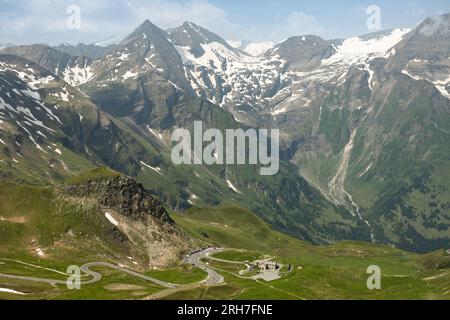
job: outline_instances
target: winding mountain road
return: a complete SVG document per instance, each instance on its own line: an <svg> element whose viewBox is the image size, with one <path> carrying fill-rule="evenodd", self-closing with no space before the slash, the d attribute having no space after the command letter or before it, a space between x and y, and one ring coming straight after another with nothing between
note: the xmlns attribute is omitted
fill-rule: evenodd
<svg viewBox="0 0 450 320"><path fill-rule="evenodd" d="M119 271L130 275L139 278L143 279L147 281L152 282L163 287L170 288L174 288L178 285L156 279L133 271L126 268L109 263L103 262L91 262L85 264L80 267L80 270L86 274L90 275L92 278L89 280L84 281L80 281L80 284L83 285L93 284L98 282L102 279L102 275L99 273L91 270L90 268L97 267L104 267ZM21 280L34 282L47 283L53 285L59 284L62 285L67 285L67 280L61 280L41 278L3 274L0 273L0 278L5 278L17 280Z"/></svg>
<svg viewBox="0 0 450 320"><path fill-rule="evenodd" d="M79 284L84 285L94 284L98 282L102 279L102 275L95 271L91 270L91 268L98 267L103 267L112 269L153 283L166 288L172 289L178 287L178 285L153 278L128 269L124 267L104 262L91 262L85 264L80 267L80 271L87 275L91 276L92 278L88 280L81 280ZM210 268L205 264L201 262L201 259L208 257L210 254L214 254L223 251L223 249L209 248L195 253L186 258L186 262L191 264L200 269L208 273L208 277L202 282L206 285L211 286L223 283L224 279L221 275L214 270ZM28 281L32 282L47 283L53 285L59 284L60 285L67 285L67 280L62 280L42 278L4 274L0 273L0 278ZM71 275L67 274L68 278Z"/></svg>
<svg viewBox="0 0 450 320"><path fill-rule="evenodd" d="M81 271L92 276L94 278L89 281L83 284L88 284L97 282L102 279L102 274L95 272L90 269L92 267L105 267L125 273L135 277L143 279L147 281L152 282L163 287L174 288L178 285L155 279L157 278L150 277L133 271L126 268L108 263L102 262L91 262L84 265L80 267Z"/></svg>
<svg viewBox="0 0 450 320"><path fill-rule="evenodd" d="M186 261L196 267L206 272L207 272L208 276L206 280L204 280L204 284L210 286L222 284L224 281L224 277L214 270L210 268L200 260L206 258L210 255L222 252L225 249L219 248L209 248L192 254L187 257Z"/></svg>
<svg viewBox="0 0 450 320"><path fill-rule="evenodd" d="M53 285L58 284L65 285L68 283L67 282L62 280L58 280L42 278L29 277L25 276L20 276L5 274L0 274L0 278L4 278L16 280L21 280L34 282L47 283Z"/></svg>

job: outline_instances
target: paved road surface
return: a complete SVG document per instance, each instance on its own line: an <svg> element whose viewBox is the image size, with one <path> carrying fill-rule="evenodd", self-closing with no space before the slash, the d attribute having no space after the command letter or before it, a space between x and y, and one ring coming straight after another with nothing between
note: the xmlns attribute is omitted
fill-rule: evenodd
<svg viewBox="0 0 450 320"><path fill-rule="evenodd" d="M211 248L192 254L186 258L187 262L204 271L208 273L208 278L203 282L207 285L211 286L220 284L224 282L224 277L214 270L208 267L208 266L199 260L206 258L210 255L218 253L224 250L221 248Z"/></svg>
<svg viewBox="0 0 450 320"><path fill-rule="evenodd" d="M21 280L35 282L46 283L54 285L55 284L59 284L66 285L67 283L66 281L60 280L49 279L41 278L29 277L23 276L19 276L4 274L0 274L0 278L4 278L17 280Z"/></svg>
<svg viewBox="0 0 450 320"><path fill-rule="evenodd" d="M79 268L82 272L93 277L89 280L81 280L81 285L95 284L102 279L102 275L90 269L94 267L104 267L119 271L154 283L163 287L172 289L177 287L178 285L159 280L133 271L123 267L109 263L103 262L91 262L83 265ZM204 280L204 284L209 285L217 285L224 282L224 278L218 273L199 260L207 257L211 254L222 252L224 249L210 248L193 254L186 258L187 262L204 271L207 272L208 276L206 280ZM67 284L66 280L61 280L41 278L3 274L0 273L0 278L14 279L34 282L47 283L53 285L59 284L63 286Z"/></svg>
<svg viewBox="0 0 450 320"><path fill-rule="evenodd" d="M174 288L178 285L156 279L152 277L147 276L119 266L108 263L100 262L93 262L82 265L80 269L84 272L92 276L93 279L83 284L88 284L97 282L102 279L102 275L89 269L92 267L105 267L113 269L130 275L136 277L149 281L164 287L170 288Z"/></svg>
<svg viewBox="0 0 450 320"><path fill-rule="evenodd" d="M81 281L81 285L86 285L96 283L102 279L102 275L99 273L91 270L90 268L95 267L104 267L116 270L130 275L136 277L149 281L161 286L168 288L175 288L177 285L159 280L130 270L119 266L108 263L102 262L93 262L82 265L80 268L81 271L93 277L92 279L85 281ZM68 283L64 280L60 280L40 278L33 277L19 276L4 274L0 274L0 278L4 278L29 281L33 282L48 283L53 285L58 284L65 285Z"/></svg>

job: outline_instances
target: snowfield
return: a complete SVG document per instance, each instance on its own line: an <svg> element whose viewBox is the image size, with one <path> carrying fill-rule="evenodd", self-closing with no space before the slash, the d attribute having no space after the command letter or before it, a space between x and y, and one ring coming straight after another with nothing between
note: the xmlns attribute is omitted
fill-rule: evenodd
<svg viewBox="0 0 450 320"><path fill-rule="evenodd" d="M257 57L261 56L275 45L275 43L273 42L262 42L258 43L251 43L244 48L244 51L253 56Z"/></svg>
<svg viewBox="0 0 450 320"><path fill-rule="evenodd" d="M322 61L319 67L306 72L300 72L286 68L289 62L280 57L279 47L270 42L248 44L244 49L248 55L241 51L231 49L218 42L214 42L199 44L205 53L200 56L195 56L189 46L180 46L176 47L185 65L185 73L193 88L199 96L205 96L211 101L225 108L233 109L233 106L244 105L256 110L268 110L272 116L278 116L290 111L293 105L299 108L308 107L313 99L314 93L307 90L311 83L328 84L338 86L342 84L351 68L356 67L368 74L368 88L372 90L377 80L375 72L370 65L371 60L378 58L387 58L395 53L394 46L399 43L410 30L406 29L394 29L389 32L358 37L354 37L343 41L340 45L333 46L335 53ZM233 47L242 49L243 43L238 41L227 41ZM235 118L240 119L239 110L235 110L233 114ZM302 37L307 45L307 37Z"/></svg>
<svg viewBox="0 0 450 320"><path fill-rule="evenodd" d="M323 65L329 65L337 63L345 63L351 65L363 62L367 62L368 58L382 57L386 55L390 49L400 42L403 38L411 29L395 29L388 34L388 35L368 40L365 40L360 37L354 37L346 40L339 46L335 48L337 53L328 59L323 61Z"/></svg>

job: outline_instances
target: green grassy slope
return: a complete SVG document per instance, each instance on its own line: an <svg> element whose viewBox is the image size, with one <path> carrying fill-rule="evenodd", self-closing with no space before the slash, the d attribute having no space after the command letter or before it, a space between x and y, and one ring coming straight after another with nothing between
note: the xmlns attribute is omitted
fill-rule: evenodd
<svg viewBox="0 0 450 320"><path fill-rule="evenodd" d="M327 246L314 246L282 234L274 230L261 220L246 210L232 206L223 208L193 210L183 215L174 215L174 219L181 227L192 235L216 245L221 245L239 251L230 251L217 255L217 258L242 261L252 256L270 255L283 264L293 264L294 271L273 282L256 281L240 278L235 266L221 262L215 266L222 270L229 270L224 273L226 284L222 289L196 289L189 293L176 294L167 298L188 298L190 293L193 297L213 298L226 298L231 292L233 299L404 299L450 299L450 274L449 269L450 255L442 251L426 255L419 255L392 248L387 246L356 242L342 242ZM382 272L382 290L369 291L366 286L367 275L366 270L369 265L379 265ZM243 264L241 270L246 269Z"/></svg>
<svg viewBox="0 0 450 320"><path fill-rule="evenodd" d="M268 224L247 210L234 206L216 208L192 209L184 214L171 214L178 226L205 246L222 246L233 249L217 255L221 259L236 261L252 260L264 256L274 257L280 263L293 265L293 271L272 282L239 278L238 271L245 269L245 265L237 265L219 261L210 265L220 269L226 280L225 285L209 288L195 284L205 277L203 272L181 263L164 270L146 270L146 274L164 280L187 285L184 289L160 297L167 299L379 299L449 299L449 281L450 255L444 252L438 252L426 255L419 255L380 245L354 242L343 242L327 246L315 246L273 230ZM64 273L68 265L79 265L89 261L108 261L125 264L135 268L126 257L127 249L107 237L109 223L93 212L81 211L75 207L55 214L55 194L49 189L8 184L2 184L0 188L0 241L0 273L58 279L67 279ZM99 283L82 287L81 291L71 291L60 285L53 287L48 285L0 278L0 286L27 293L24 297L1 292L0 299L140 299L165 292L162 288L112 270L96 268L105 277ZM382 291L369 291L366 287L366 268L370 265L379 265L382 271ZM45 256L37 255L37 247L45 251ZM95 174L101 176L113 174L108 171Z"/></svg>
<svg viewBox="0 0 450 320"><path fill-rule="evenodd" d="M312 137L307 137L309 147L298 151L295 159L302 175L327 193L333 194L330 183L337 173L339 168L345 168L340 176L344 176L343 186L357 204L363 217L373 225L375 237L378 242L395 245L406 250L418 252L428 252L439 249L448 249L450 234L450 200L448 196L450 164L448 156L450 150L449 101L439 93L431 83L416 81L396 71L382 75L386 78L381 89L374 90L373 95L356 97L354 87L366 87L367 78L361 77L347 80L345 84L332 90L323 104L313 106L317 109L317 131L312 130ZM348 165L342 167L346 146L351 150ZM384 70L386 61L381 59L377 62L379 70ZM355 141L350 145L350 133L355 132ZM345 199L336 199L344 204L349 201Z"/></svg>
<svg viewBox="0 0 450 320"><path fill-rule="evenodd" d="M68 267L72 265L80 266L88 262L107 262L117 265L122 265L130 269L146 273L159 279L181 283L198 282L206 277L202 271L181 264L181 256L173 257L173 262L164 270L150 269L146 256L148 251L163 250L168 255L173 254L173 250L186 250L174 243L168 248L169 242L176 237L173 229L165 229L168 234L163 234L152 226L142 231L142 223L116 215L121 224L116 229L105 217L104 211L99 206L94 198L72 197L53 187L40 187L1 182L0 187L0 274L53 279L65 281L68 277L65 273ZM0 292L0 299L127 299L144 297L164 289L146 281L106 268L93 268L103 275L104 279L97 283L85 286L79 291L70 291L63 285L52 286L47 284L0 277L0 288L7 288L26 293L22 295ZM69 180L74 184L86 183L117 176L116 172L106 169L98 169ZM139 245L134 237L124 240L117 236L120 232L127 238L134 235L126 229L131 227L139 238ZM152 234L160 239L147 242Z"/></svg>

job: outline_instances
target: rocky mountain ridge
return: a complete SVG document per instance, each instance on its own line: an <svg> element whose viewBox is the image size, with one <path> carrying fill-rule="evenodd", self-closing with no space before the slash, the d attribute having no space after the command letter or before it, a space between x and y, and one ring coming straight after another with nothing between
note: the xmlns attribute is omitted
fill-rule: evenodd
<svg viewBox="0 0 450 320"><path fill-rule="evenodd" d="M174 224L174 222L170 217L163 205L146 190L142 185L131 178L126 176L117 174L116 176L90 179L80 183L70 184L61 187L62 191L71 195L83 197L93 197L98 198L99 204L102 209L109 209L114 210L123 215L145 223L148 218L153 218L165 224Z"/></svg>
<svg viewBox="0 0 450 320"><path fill-rule="evenodd" d="M188 125L194 120L202 120L217 128L248 127L281 128L282 161L291 162L305 179L335 205L353 213L354 222L372 230L372 238L376 241L398 245L408 249L427 250L438 248L450 238L449 223L445 194L450 185L438 177L447 170L449 99L448 14L426 20L414 30L395 29L342 40L326 40L310 35L292 37L276 45L257 57L235 48L215 34L192 23L186 23L178 28L164 31L147 20L103 58L80 65L70 65L61 75L102 110L126 123L137 134L143 134L160 151L167 147L167 138L173 128ZM214 177L234 186L233 190L251 190L267 197L270 187L246 175L239 174L235 167L212 168ZM268 220L285 231L287 218L283 213L306 208L299 203L291 210L284 197L278 194L270 204L276 214ZM52 64L44 60L46 48L35 47L30 49L10 48L6 50L54 69L66 56L57 56ZM134 172L139 172L139 165L160 174L164 163L159 160L151 164L141 156L134 163ZM297 217L296 235L310 240L306 220ZM182 183L185 201L196 202L199 197ZM294 191L300 181L288 183ZM35 54L34 49L45 53ZM258 213L265 215L260 207Z"/></svg>

